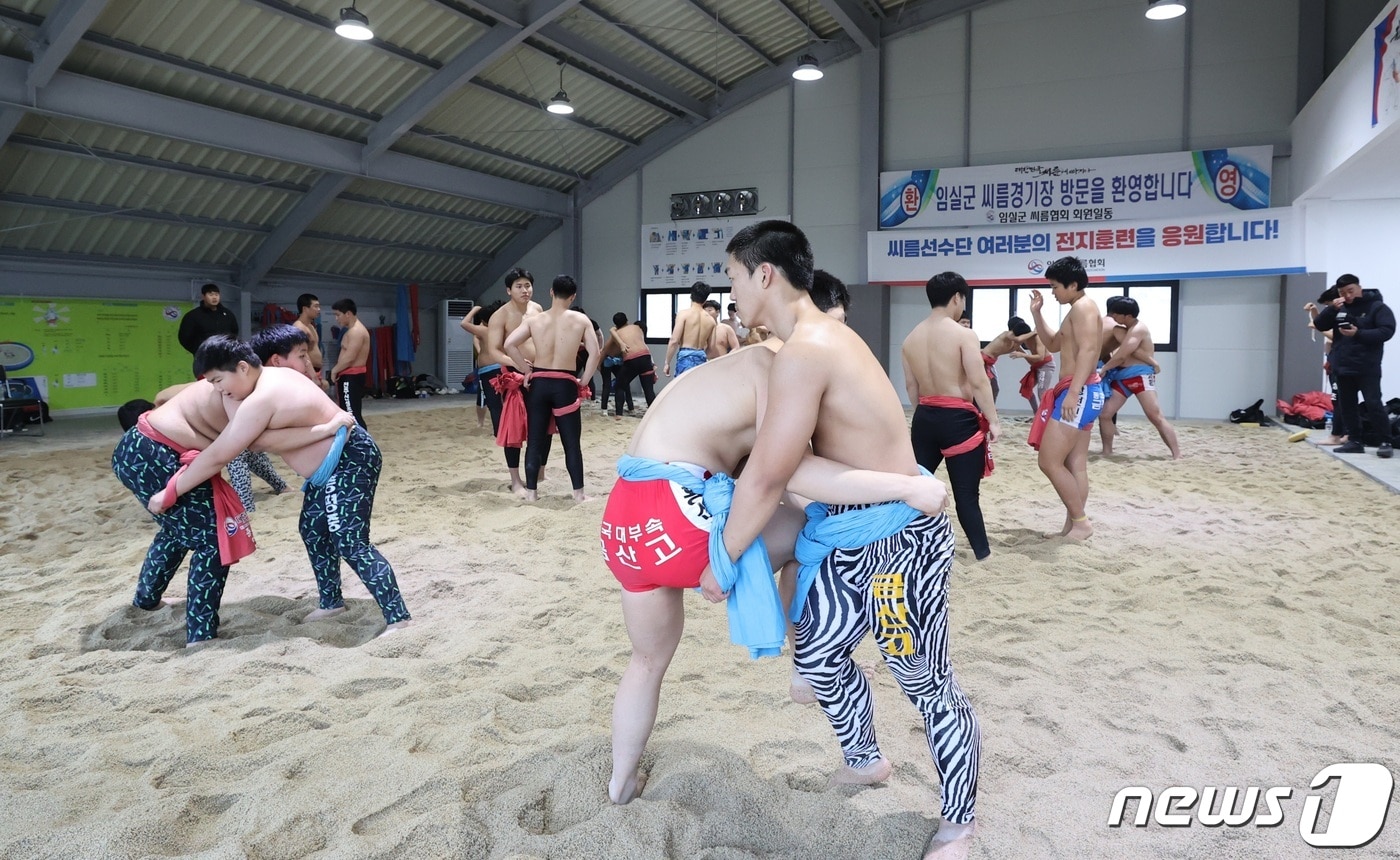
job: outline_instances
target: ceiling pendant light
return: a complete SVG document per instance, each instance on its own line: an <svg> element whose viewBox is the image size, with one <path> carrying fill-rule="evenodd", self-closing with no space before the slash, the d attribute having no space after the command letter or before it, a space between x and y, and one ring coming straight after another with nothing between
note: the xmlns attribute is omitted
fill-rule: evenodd
<svg viewBox="0 0 1400 860"><path fill-rule="evenodd" d="M1146 12L1146 17L1152 20L1167 20L1181 16L1187 12L1185 0L1148 0L1148 8Z"/></svg>
<svg viewBox="0 0 1400 860"><path fill-rule="evenodd" d="M364 41L374 38L374 34L370 26L368 17L356 9L353 0L352 5L341 9L339 22L335 28L335 32L342 37L357 41Z"/></svg>
<svg viewBox="0 0 1400 860"><path fill-rule="evenodd" d="M803 54L798 59L798 64L792 73L793 79L801 81L814 81L822 79L824 74L816 58L810 54Z"/></svg>
<svg viewBox="0 0 1400 860"><path fill-rule="evenodd" d="M574 109L564 89L563 79L565 60L560 59L559 64L560 69L559 78L559 90L546 106L546 110L553 114L564 116L574 114Z"/></svg>

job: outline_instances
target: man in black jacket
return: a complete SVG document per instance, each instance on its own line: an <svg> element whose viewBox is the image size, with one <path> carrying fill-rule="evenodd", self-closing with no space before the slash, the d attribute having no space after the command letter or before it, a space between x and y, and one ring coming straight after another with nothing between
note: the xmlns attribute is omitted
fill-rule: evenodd
<svg viewBox="0 0 1400 860"><path fill-rule="evenodd" d="M217 284L207 282L202 288L202 301L199 305L184 315L179 328L178 339L182 347L193 355L204 341L213 336L222 334L237 338L239 332L239 328L236 316L231 311L220 304L220 290Z"/></svg>
<svg viewBox="0 0 1400 860"><path fill-rule="evenodd" d="M1388 418L1382 400L1380 385L1384 343L1394 335L1396 328L1394 313L1384 303L1378 289L1364 289L1355 275L1343 274L1335 284L1340 296L1319 313L1313 325L1319 331L1334 331L1329 361L1337 379L1337 410L1343 429L1334 432L1348 435L1348 442L1335 449L1337 453L1364 453L1366 443L1376 444L1378 457L1392 457ZM1357 400L1358 393L1364 398L1370 423L1370 438L1364 441Z"/></svg>

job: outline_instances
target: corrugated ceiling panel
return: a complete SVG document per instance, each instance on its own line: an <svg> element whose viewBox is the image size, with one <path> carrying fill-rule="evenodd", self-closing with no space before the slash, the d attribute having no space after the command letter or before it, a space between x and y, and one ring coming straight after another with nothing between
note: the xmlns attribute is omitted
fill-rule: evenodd
<svg viewBox="0 0 1400 860"><path fill-rule="evenodd" d="M31 113L22 122L16 131L29 136L101 150L131 154L153 159L232 173L264 181L290 182L308 186L319 176L319 172L301 166L125 130L97 124L64 119L52 119Z"/></svg>
<svg viewBox="0 0 1400 860"><path fill-rule="evenodd" d="M274 271L331 273L345 276L420 283L461 281L482 263L462 258L397 250L385 250L300 238L276 264Z"/></svg>
<svg viewBox="0 0 1400 860"><path fill-rule="evenodd" d="M577 181L571 178L474 151L451 143L420 135L413 135L401 139L393 145L393 150L445 163L558 190L569 190Z"/></svg>
<svg viewBox="0 0 1400 860"><path fill-rule="evenodd" d="M566 65L563 69L563 86L579 116L638 140L674 116L670 113L646 101ZM522 94L541 102L547 102L559 88L560 67L554 58L528 46L521 46L486 70L481 78L513 92Z"/></svg>
<svg viewBox="0 0 1400 860"><path fill-rule="evenodd" d="M547 113L542 108L520 103L478 87L468 86L458 91L423 121L423 125L455 134L462 138L571 170L581 170L581 165L593 160L591 151L614 146L612 139L601 133ZM490 117L490 123L483 122L481 117ZM554 95L552 90L545 98Z"/></svg>
<svg viewBox="0 0 1400 860"><path fill-rule="evenodd" d="M534 217L529 213L503 206L367 179L358 179L350 186L348 193L409 205L425 207L465 216L484 219L503 224L523 226Z"/></svg>
<svg viewBox="0 0 1400 860"><path fill-rule="evenodd" d="M250 186L237 187L217 180L148 170L138 167L57 153L6 147L0 160L0 179L5 179L3 192L30 196L223 220L242 224L269 225L278 223L300 196L288 192Z"/></svg>
<svg viewBox="0 0 1400 860"><path fill-rule="evenodd" d="M338 201L312 223L312 231L362 238L371 242L397 242L436 247L454 251L488 253L514 236L514 231L506 230L350 202Z"/></svg>
<svg viewBox="0 0 1400 860"><path fill-rule="evenodd" d="M635 32L716 78L727 87L748 75L768 67L766 63L736 39L719 29L713 20L693 6L676 0L593 0L593 4L612 18L622 22Z"/></svg>
<svg viewBox="0 0 1400 860"><path fill-rule="evenodd" d="M147 260L172 261L230 266L240 261L264 238L257 234L123 219L57 212L43 208L22 206L0 206L0 247L63 254L110 256Z"/></svg>
<svg viewBox="0 0 1400 860"><path fill-rule="evenodd" d="M187 72L160 67L138 58L128 58L81 44L69 58L66 68L77 73L206 105L352 140L363 140L368 123L328 112L318 107L294 103L276 96L257 92Z"/></svg>
<svg viewBox="0 0 1400 860"><path fill-rule="evenodd" d="M776 0L757 2L751 0L702 0L705 7L716 12L736 32L746 37L771 57L784 58L798 51L810 41L807 32ZM803 7L799 3L796 8L800 11Z"/></svg>
<svg viewBox="0 0 1400 860"><path fill-rule="evenodd" d="M294 90L380 114L394 105L431 74L431 70L384 51L339 37L330 29L313 26L250 3L231 3L226 0L137 0L109 5L94 28L112 37ZM403 24L408 30L433 26L467 42L480 30L435 4L413 3L415 20ZM326 17L336 17L331 4L303 4L303 8ZM412 49L395 38L387 25L378 27L380 37ZM394 22L404 18L395 9Z"/></svg>
<svg viewBox="0 0 1400 860"><path fill-rule="evenodd" d="M706 99L714 95L714 85L712 80L697 75L630 39L623 31L581 7L557 21L565 29L598 45L603 53L613 55L644 70L695 98Z"/></svg>

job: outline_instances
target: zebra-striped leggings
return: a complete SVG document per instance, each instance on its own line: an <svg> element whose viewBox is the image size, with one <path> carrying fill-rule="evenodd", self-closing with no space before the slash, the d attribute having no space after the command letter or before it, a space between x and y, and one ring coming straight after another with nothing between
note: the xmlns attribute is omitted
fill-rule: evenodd
<svg viewBox="0 0 1400 860"><path fill-rule="evenodd" d="M841 746L846 764L854 768L866 767L881 758L873 726L873 698L869 684L852 659L852 653L868 631L873 631L882 656L898 684L923 717L929 747L942 781L942 817L958 825L974 820L981 733L975 713L953 675L949 657L948 582L955 544L947 516L920 517L899 533L859 549L834 551L824 562L796 627L795 669L811 684ZM833 516L849 507L831 506Z"/></svg>

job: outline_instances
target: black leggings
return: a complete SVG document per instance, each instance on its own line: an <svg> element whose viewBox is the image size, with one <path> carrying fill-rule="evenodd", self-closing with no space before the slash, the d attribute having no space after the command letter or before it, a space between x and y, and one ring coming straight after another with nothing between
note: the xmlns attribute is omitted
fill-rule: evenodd
<svg viewBox="0 0 1400 860"><path fill-rule="evenodd" d="M353 414L358 425L363 429L366 425L361 413L361 409L365 388L365 374L342 374L337 380L339 404L342 409Z"/></svg>
<svg viewBox="0 0 1400 860"><path fill-rule="evenodd" d="M581 448L581 416L578 408L564 414L558 414L554 411L577 405L579 398L579 389L576 380L533 377L525 396L528 426L525 472L525 485L528 490L536 490L540 468L546 463L550 441L549 425L552 417L557 428L565 456L566 467L575 491L583 488L583 472Z"/></svg>
<svg viewBox="0 0 1400 860"><path fill-rule="evenodd" d="M625 360L622 366L618 383L619 390L628 389L627 397L630 404L630 387L634 379L640 378L646 403L649 407L655 398L654 387L656 376L652 359L650 353ZM617 398L615 414L621 415L622 411L621 397Z"/></svg>
<svg viewBox="0 0 1400 860"><path fill-rule="evenodd" d="M495 369L479 373L478 382L491 418L493 437L499 430L499 425L502 408L502 398L491 383L501 372L499 367ZM506 463L509 469L518 469L520 465L520 448L505 447L504 449Z"/></svg>
<svg viewBox="0 0 1400 860"><path fill-rule="evenodd" d="M918 463L932 473L944 459L942 450L954 447L972 437L980 429L977 415L967 410L919 405L914 412L911 433L914 452ZM957 516L976 558L980 560L989 556L990 550L984 521L980 506L980 483L985 466L986 442L971 450L947 459L947 474L953 493Z"/></svg>
<svg viewBox="0 0 1400 860"><path fill-rule="evenodd" d="M618 399L618 406L621 406L621 401L625 397L627 410L632 412L633 405L630 387L623 387L622 382L624 370L621 364L609 366L605 363L599 366L602 379L601 400L601 409L606 411L610 392Z"/></svg>

